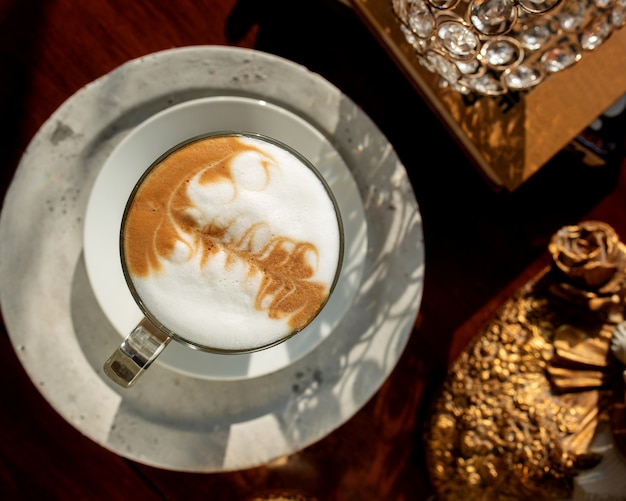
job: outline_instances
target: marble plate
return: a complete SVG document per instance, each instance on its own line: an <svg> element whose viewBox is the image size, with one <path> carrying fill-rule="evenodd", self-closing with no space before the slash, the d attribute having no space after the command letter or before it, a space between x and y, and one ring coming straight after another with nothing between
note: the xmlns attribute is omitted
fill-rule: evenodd
<svg viewBox="0 0 626 501"><path fill-rule="evenodd" d="M323 438L353 416L371 398L395 367L412 331L423 293L424 252L421 216L407 173L387 139L358 106L325 79L290 61L258 51L222 46L196 46L166 50L131 61L84 87L62 104L38 131L22 157L0 213L0 302L5 323L17 355L36 387L59 414L83 434L113 452L138 462L178 471L211 472L250 468L292 453ZM329 336L295 361L255 377L213 379L183 374L161 364L153 366L131 391L119 388L103 374L102 363L120 342L120 333L102 307L88 277L83 245L86 209L99 173L123 139L144 121L163 110L187 101L214 96L241 96L265 101L299 117L324 136L346 165L359 191L367 228L367 241L360 280L351 303Z"/></svg>

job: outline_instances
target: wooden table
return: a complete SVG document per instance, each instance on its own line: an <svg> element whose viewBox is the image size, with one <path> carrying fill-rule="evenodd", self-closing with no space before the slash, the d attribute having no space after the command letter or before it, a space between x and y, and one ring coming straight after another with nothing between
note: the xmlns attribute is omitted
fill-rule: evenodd
<svg viewBox="0 0 626 501"><path fill-rule="evenodd" d="M92 442L62 419L40 394L19 363L3 326L0 370L4 392L0 421L0 499L99 499L238 500L269 489L294 488L326 500L427 500L432 496L423 455L423 425L432 398L444 378L449 365L499 304L548 262L547 244L552 234L563 225L593 218L605 221L626 238L626 178L623 160L593 170L563 152L514 193L494 193L350 8L337 0L310 2L214 0L210 2L121 0L31 2L0 0L0 50L1 56L0 108L3 119L2 150L7 153L2 170L2 193L6 192L23 151L44 121L68 98L86 84L133 58L177 46L216 44L253 48L288 58L320 74L360 105L390 140L409 173L422 214L426 251L426 271L422 306L406 350L389 379L360 412L323 440L281 461L251 470L214 474L165 471L124 459Z"/></svg>

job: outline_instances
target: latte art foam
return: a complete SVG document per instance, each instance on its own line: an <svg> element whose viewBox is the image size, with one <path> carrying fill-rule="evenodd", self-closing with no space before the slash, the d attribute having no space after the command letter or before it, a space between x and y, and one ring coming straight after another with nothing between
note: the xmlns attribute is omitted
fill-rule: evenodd
<svg viewBox="0 0 626 501"><path fill-rule="evenodd" d="M334 205L324 186L313 171L291 152L255 136L221 136L199 139L170 154L149 172L136 191L127 211L122 242L127 272L141 301L153 317L173 333L195 344L220 350L248 350L272 344L303 328L315 317L327 300L341 261L340 227Z"/></svg>

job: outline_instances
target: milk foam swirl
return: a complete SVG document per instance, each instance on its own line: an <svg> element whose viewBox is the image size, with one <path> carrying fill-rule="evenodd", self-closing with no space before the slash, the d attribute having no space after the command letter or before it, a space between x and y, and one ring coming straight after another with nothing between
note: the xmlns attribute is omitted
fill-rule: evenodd
<svg viewBox="0 0 626 501"><path fill-rule="evenodd" d="M123 233L123 251L127 271L143 304L156 319L171 331L193 343L217 349L248 349L271 344L306 326L324 305L335 280L341 258L340 225L331 199L317 176L294 155L274 144L255 137L225 136L206 138L192 142L168 156L152 169L139 186L128 208Z"/></svg>

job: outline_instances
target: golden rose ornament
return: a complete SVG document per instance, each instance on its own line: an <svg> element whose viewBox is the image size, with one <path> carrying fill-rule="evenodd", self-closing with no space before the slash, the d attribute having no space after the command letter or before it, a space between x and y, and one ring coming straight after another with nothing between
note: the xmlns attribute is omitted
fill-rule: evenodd
<svg viewBox="0 0 626 501"><path fill-rule="evenodd" d="M606 223L595 221L587 221L575 226L564 226L553 235L548 247L554 267L562 278L554 288L554 292L572 301L583 301L592 311L605 310L615 324L623 319L623 300L626 283L626 274L624 269L626 262L626 250L614 229Z"/></svg>
<svg viewBox="0 0 626 501"><path fill-rule="evenodd" d="M614 229L605 223L596 221L588 221L575 226L565 226L554 234L548 247L557 268L567 276L572 282L585 289L592 290L600 289L612 279L620 268L623 259L619 243L619 238Z"/></svg>

